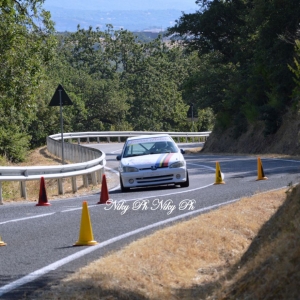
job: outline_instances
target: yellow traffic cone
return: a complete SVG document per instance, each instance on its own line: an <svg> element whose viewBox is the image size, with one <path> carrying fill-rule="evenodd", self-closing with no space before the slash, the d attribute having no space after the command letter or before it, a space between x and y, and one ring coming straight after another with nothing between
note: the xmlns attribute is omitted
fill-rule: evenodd
<svg viewBox="0 0 300 300"><path fill-rule="evenodd" d="M259 157L257 160L257 169L258 175L257 180L265 180L269 178L266 177L265 176L261 160Z"/></svg>
<svg viewBox="0 0 300 300"><path fill-rule="evenodd" d="M91 225L89 213L87 203L85 200L83 203L81 222L79 237L78 241L73 245L76 246L90 246L98 244L94 239L93 236L92 227Z"/></svg>
<svg viewBox="0 0 300 300"><path fill-rule="evenodd" d="M7 244L3 242L1 236L0 237L0 246L6 246Z"/></svg>
<svg viewBox="0 0 300 300"><path fill-rule="evenodd" d="M223 180L222 174L220 169L219 162L216 162L216 170L215 183L213 184L225 184L225 182Z"/></svg>

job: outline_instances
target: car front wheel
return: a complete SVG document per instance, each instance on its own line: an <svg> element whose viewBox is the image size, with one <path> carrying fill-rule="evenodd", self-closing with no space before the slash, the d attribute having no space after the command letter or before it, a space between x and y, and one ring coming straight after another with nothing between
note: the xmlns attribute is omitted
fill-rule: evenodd
<svg viewBox="0 0 300 300"><path fill-rule="evenodd" d="M179 185L182 187L189 187L189 176L187 171L187 177L186 175L187 179L184 183L182 183Z"/></svg>
<svg viewBox="0 0 300 300"><path fill-rule="evenodd" d="M121 191L123 192L127 192L131 189L123 186L125 185L123 185L121 177L120 176L120 181Z"/></svg>

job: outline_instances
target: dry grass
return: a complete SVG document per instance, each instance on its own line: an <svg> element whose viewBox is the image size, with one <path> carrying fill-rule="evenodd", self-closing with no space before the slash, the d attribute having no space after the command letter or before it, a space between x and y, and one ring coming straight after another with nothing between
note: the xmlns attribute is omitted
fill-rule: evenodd
<svg viewBox="0 0 300 300"><path fill-rule="evenodd" d="M145 238L135 241L121 250L102 258L62 281L60 285L39 293L33 299L189 299L297 299L299 290L298 285L299 279L299 235L300 231L299 210L300 188L296 187L290 194L286 202L286 191L282 190L264 194L258 194L250 198L245 198L238 202L159 231Z"/></svg>
<svg viewBox="0 0 300 300"><path fill-rule="evenodd" d="M124 299L179 299L299 299L300 263L300 187L298 186L292 190L287 191L283 190L260 194L239 201L173 226L160 230L145 238L137 240L119 251L110 254L87 266L50 289L37 291L30 299L103 299L107 300ZM27 163L31 164L32 158L38 164L45 165L48 158L51 165L56 158L48 155L42 147L38 152L32 152ZM86 193L91 191L81 191Z"/></svg>

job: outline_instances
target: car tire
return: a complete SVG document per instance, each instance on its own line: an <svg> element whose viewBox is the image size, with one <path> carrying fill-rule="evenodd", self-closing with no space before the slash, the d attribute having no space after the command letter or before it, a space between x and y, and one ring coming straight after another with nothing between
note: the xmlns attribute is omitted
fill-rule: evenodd
<svg viewBox="0 0 300 300"><path fill-rule="evenodd" d="M187 180L183 183L180 184L181 187L189 187L189 176L187 171Z"/></svg>
<svg viewBox="0 0 300 300"><path fill-rule="evenodd" d="M123 192L127 192L131 189L130 188L124 187L122 181L121 177L120 176L120 181L121 191Z"/></svg>

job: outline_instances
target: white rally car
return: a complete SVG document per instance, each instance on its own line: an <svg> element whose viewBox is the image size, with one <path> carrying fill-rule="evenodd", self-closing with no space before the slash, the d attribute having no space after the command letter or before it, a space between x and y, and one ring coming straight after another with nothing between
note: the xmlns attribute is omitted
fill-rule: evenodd
<svg viewBox="0 0 300 300"><path fill-rule="evenodd" d="M116 157L120 162L119 166L120 180L120 184L122 192L125 192L134 187L138 187L173 184L183 187L189 187L189 181L188 172L185 159L183 158L184 151L179 149L172 137L167 134L159 134L157 135L146 135L128 138L125 143L121 154Z"/></svg>

